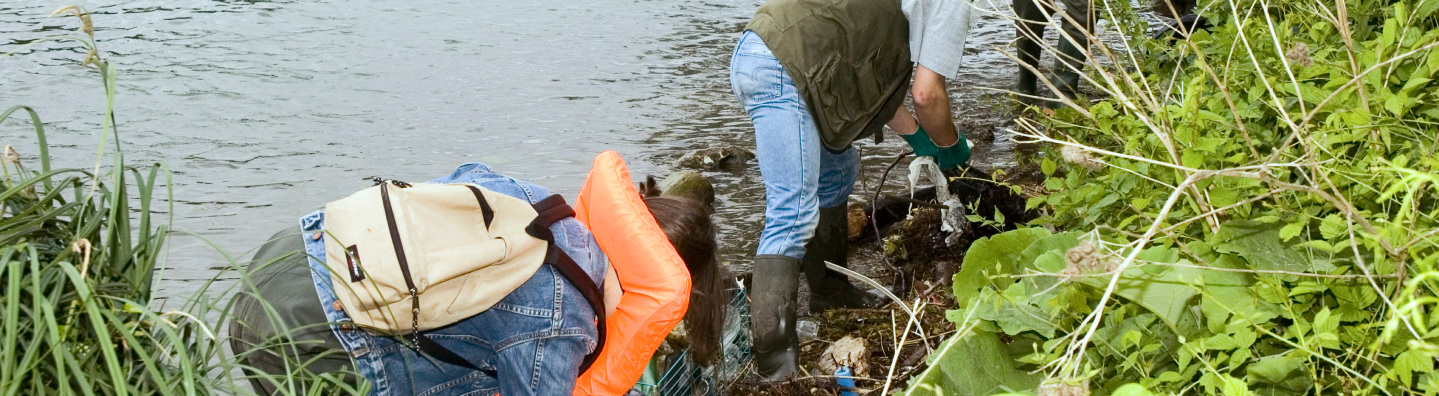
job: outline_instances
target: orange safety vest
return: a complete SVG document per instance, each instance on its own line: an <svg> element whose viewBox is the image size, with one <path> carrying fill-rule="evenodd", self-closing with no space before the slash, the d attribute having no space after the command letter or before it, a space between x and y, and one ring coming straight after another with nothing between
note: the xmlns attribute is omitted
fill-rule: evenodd
<svg viewBox="0 0 1439 396"><path fill-rule="evenodd" d="M613 315L606 318L606 343L600 356L577 380L573 395L617 396L626 393L639 379L655 351L685 314L691 290L690 276L684 263L650 213L636 189L624 160L615 151L606 151L598 155L574 206L575 218L587 226L608 258L623 290L623 295Z"/></svg>

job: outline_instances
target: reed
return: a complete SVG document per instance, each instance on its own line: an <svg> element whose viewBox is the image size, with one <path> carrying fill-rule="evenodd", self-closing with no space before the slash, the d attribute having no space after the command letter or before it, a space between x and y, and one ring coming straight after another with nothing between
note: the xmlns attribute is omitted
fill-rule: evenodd
<svg viewBox="0 0 1439 396"><path fill-rule="evenodd" d="M36 170L25 162L15 147L7 145L0 166L0 279L0 395L168 395L253 394L246 380L255 379L277 384L279 394L365 394L369 390L344 383L339 375L316 375L305 370L305 361L285 362L296 369L283 375L249 374L243 358L228 351L221 325L231 318L227 295L251 289L247 279L222 289L216 289L215 277L181 302L179 308L168 309L151 298L157 269L162 263L174 213L169 169L164 165L131 166L125 162L113 116L116 74L97 48L90 16L82 7L62 7L50 16L74 16L81 24L77 34L56 36L28 44L50 41L74 41L89 49L82 63L98 72L107 101L97 143L95 165L90 168L52 168L44 124L36 110L19 104L0 112L0 124L14 116L27 116L37 143ZM283 348L287 342L284 336L266 342L266 347ZM224 252L234 271L242 264ZM24 46L1 54L9 57L23 50Z"/></svg>

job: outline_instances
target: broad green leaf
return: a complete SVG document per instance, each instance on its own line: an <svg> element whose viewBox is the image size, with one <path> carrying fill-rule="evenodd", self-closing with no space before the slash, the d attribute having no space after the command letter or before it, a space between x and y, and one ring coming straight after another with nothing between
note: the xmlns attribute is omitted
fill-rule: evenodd
<svg viewBox="0 0 1439 396"><path fill-rule="evenodd" d="M1058 252L1061 258L1067 250L1077 246L1080 242L1078 238L1081 233L1071 232L1064 232L1043 237L1036 240L1021 251L1018 258L1023 267L1031 267L1029 264L1033 263L1042 255L1049 252Z"/></svg>
<svg viewBox="0 0 1439 396"><path fill-rule="evenodd" d="M1392 370L1392 373L1398 376L1402 384L1408 385L1412 378L1412 373L1417 372L1431 372L1433 369L1433 364L1434 358L1429 356L1424 352L1419 350L1411 349L1402 353L1395 359Z"/></svg>
<svg viewBox="0 0 1439 396"><path fill-rule="evenodd" d="M1221 230L1216 239L1224 242L1217 246L1221 251L1237 253L1248 261L1254 269L1276 271L1299 272L1307 272L1311 265L1310 260L1281 241L1278 231L1274 225L1242 220L1228 222L1222 225ZM1280 275L1279 278L1288 281L1297 279L1292 275Z"/></svg>
<svg viewBox="0 0 1439 396"><path fill-rule="evenodd" d="M993 322L1006 334L1013 335L1028 331L1034 331L1048 338L1052 338L1056 330L1055 325L1048 321L1049 315L1043 310L1029 302L1030 292L1025 282L1016 282L1001 293L996 293L991 289L984 289L975 303L976 316L981 319Z"/></svg>
<svg viewBox="0 0 1439 396"><path fill-rule="evenodd" d="M1172 329L1177 329L1180 317L1189 311L1189 302L1197 293L1190 283L1199 283L1202 279L1201 270L1187 267L1174 267L1160 275L1151 274L1140 268L1130 267L1123 272L1115 292L1126 299L1137 303L1159 316ZM1103 291L1107 288L1111 277L1084 277L1078 281ZM1179 261L1184 264L1193 265L1186 261Z"/></svg>
<svg viewBox="0 0 1439 396"><path fill-rule="evenodd" d="M1032 243L1051 234L1043 228L1024 228L1010 231L975 241L967 252L960 272L953 276L953 285L956 304L964 307L978 294L981 289L991 284L989 276L1001 274L1016 274L1019 267L1018 259L1023 251Z"/></svg>
<svg viewBox="0 0 1439 396"><path fill-rule="evenodd" d="M1298 375L1302 375L1300 369L1304 362L1302 359L1286 356L1268 356L1260 359L1247 367L1247 378L1255 382L1277 384L1288 380Z"/></svg>
<svg viewBox="0 0 1439 396"><path fill-rule="evenodd" d="M1235 349L1239 347L1238 342L1231 336L1227 334L1217 334L1204 340L1203 344L1206 350L1218 350L1222 351Z"/></svg>
<svg viewBox="0 0 1439 396"><path fill-rule="evenodd" d="M1324 291L1328 289L1326 285L1311 281L1305 281L1297 284L1290 288L1289 296L1295 296L1316 293Z"/></svg>
<svg viewBox="0 0 1439 396"><path fill-rule="evenodd" d="M974 330L966 334L953 336L941 345L931 358L929 368L912 380L906 394L910 396L945 395L989 395L1009 389L1017 390L1034 389L1043 378L1043 374L1030 374L1014 367L1014 360L1007 352L996 334Z"/></svg>
<svg viewBox="0 0 1439 396"><path fill-rule="evenodd" d="M1252 287L1253 281L1250 275L1245 273L1213 270L1203 271L1204 282L1201 312L1206 316L1208 328L1213 332L1217 332L1227 324L1232 310L1242 317L1252 317L1261 304ZM1215 267L1228 268L1241 268L1242 261L1232 255L1223 255L1212 263Z"/></svg>

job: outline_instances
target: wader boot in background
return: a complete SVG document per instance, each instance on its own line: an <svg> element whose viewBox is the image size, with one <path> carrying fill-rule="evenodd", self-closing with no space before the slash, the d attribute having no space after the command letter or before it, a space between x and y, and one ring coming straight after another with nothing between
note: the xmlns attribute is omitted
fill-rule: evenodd
<svg viewBox="0 0 1439 396"><path fill-rule="evenodd" d="M298 227L290 227L275 234L256 253L248 268L251 285L242 285L241 292L235 295L230 326L231 348L247 367L247 375L268 374L276 377L276 381L284 381L287 375L303 365L309 373L348 372L344 380L352 384L360 383L349 356L332 332L316 291L307 257ZM265 379L251 377L250 381L256 393L262 395L277 395L276 383ZM266 301L273 310L273 318L256 295L268 297ZM308 381L300 380L296 385L301 394L305 394Z"/></svg>
<svg viewBox="0 0 1439 396"><path fill-rule="evenodd" d="M799 260L784 255L756 255L753 265L751 305L751 317L754 359L757 372L764 382L776 382L791 379L798 373L799 339L796 331Z"/></svg>
<svg viewBox="0 0 1439 396"><path fill-rule="evenodd" d="M829 269L825 266L826 261L847 268L848 238L848 211L845 205L819 209L819 220L813 237L808 241L801 267L806 276L810 290L809 311L812 316L834 308L873 308L884 304L888 299L877 290L862 290L856 287L846 275Z"/></svg>
<svg viewBox="0 0 1439 396"><path fill-rule="evenodd" d="M1073 38L1076 43L1072 43L1062 35L1058 38L1056 60L1050 81L1060 92L1055 93L1072 99L1079 84L1080 76L1075 70L1083 70L1089 46L1088 32L1093 32L1092 0L1060 0L1064 6L1064 15L1056 15L1056 0L1013 0L1013 8L1018 18L1017 40L1016 44L1020 66L1016 92L1027 95L1037 95L1037 75L1023 65L1039 69L1041 44L1029 37L1043 38L1047 17L1051 15L1061 25L1062 33ZM1029 104L1035 100L1024 98Z"/></svg>

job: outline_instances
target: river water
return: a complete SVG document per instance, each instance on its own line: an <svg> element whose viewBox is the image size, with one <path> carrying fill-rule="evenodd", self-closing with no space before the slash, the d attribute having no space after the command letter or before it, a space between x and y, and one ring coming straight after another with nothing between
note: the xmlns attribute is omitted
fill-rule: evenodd
<svg viewBox="0 0 1439 396"><path fill-rule="evenodd" d="M218 275L222 284L235 278L226 255L242 259L269 236L326 203L370 185L369 175L421 181L441 175L464 162L483 162L506 174L536 182L573 200L596 153L615 149L628 160L634 174L668 174L675 159L693 149L727 146L753 148L752 128L728 83L728 59L741 30L762 0L600 0L569 2L416 0L412 1L302 1L97 0L84 2L92 13L101 52L118 70L116 117L126 159L133 166L163 161L173 172L175 238L171 241L159 295L186 295ZM0 108L23 103L37 109L44 120L57 166L93 167L105 100L97 71L79 65L85 52L72 42L44 42L22 49L23 45L47 36L70 33L79 25L75 18L45 18L59 3L14 1L0 4L0 53L21 50L0 60ZM1012 24L988 14L971 30L962 77L949 84L960 125L1002 123L1006 97L982 89L1011 87L1017 67L996 50L1013 40ZM723 259L736 271L746 270L763 218L763 188L754 162L738 169L704 171L716 184ZM865 166L857 192L869 191L904 143L892 134L882 145L859 141ZM33 164L35 139L27 124L14 119L0 124L0 144L13 144ZM1014 163L1004 136L976 141L976 161L987 168ZM889 187L900 189L897 172Z"/></svg>

